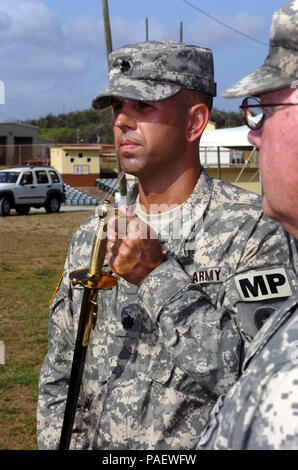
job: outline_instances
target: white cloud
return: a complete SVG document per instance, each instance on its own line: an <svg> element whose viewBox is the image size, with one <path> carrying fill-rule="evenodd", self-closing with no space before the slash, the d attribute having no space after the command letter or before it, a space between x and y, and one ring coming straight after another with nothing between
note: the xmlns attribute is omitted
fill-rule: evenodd
<svg viewBox="0 0 298 470"><path fill-rule="evenodd" d="M64 31L67 48L82 52L86 54L93 53L105 53L105 48L103 26L102 21L93 21L86 17L81 16L74 19L66 26Z"/></svg>
<svg viewBox="0 0 298 470"><path fill-rule="evenodd" d="M60 46L64 39L62 30L57 16L48 10L46 6L40 2L29 0L0 0L0 13L1 35L1 41L17 42L21 41L27 44L37 44L40 46L46 46L47 48Z"/></svg>
<svg viewBox="0 0 298 470"><path fill-rule="evenodd" d="M83 57L73 54L62 53L58 54L54 51L47 51L31 46L18 45L20 46L10 47L7 51L0 49L1 78L8 81L12 79L29 80L34 83L38 80L49 80L55 77L64 77L83 74L86 72L87 60Z"/></svg>
<svg viewBox="0 0 298 470"><path fill-rule="evenodd" d="M0 0L0 24L1 32L0 55L0 78L5 83L6 91L6 104L0 108L0 120L13 118L18 119L34 118L34 115L44 115L50 112L61 112L63 103L71 111L71 100L74 108L79 105L88 107L90 102L86 97L84 90L80 90L82 78L87 74L92 55L89 47L78 49L78 44L82 37L82 45L88 46L84 37L84 25L81 21L81 28L75 29L73 37L61 24L59 18L46 7L41 1L23 0ZM97 27L94 23L93 34ZM77 42L73 43L76 35Z"/></svg>
<svg viewBox="0 0 298 470"><path fill-rule="evenodd" d="M210 19L204 18L203 20L190 23L186 25L185 32L188 40L207 47L213 48L222 47L232 43L247 41L250 40L217 23ZM242 12L232 17L221 18L220 21L233 28L247 35L257 39L261 36L265 26L265 22L263 18L259 16L254 16L244 12Z"/></svg>
<svg viewBox="0 0 298 470"><path fill-rule="evenodd" d="M26 114L31 118L49 113L60 113L64 104L66 110L88 108L93 96L106 85L107 77L106 48L103 23L99 18L92 18L85 16L74 18L65 25L41 0L0 0L0 29L1 33L0 52L0 80L4 81L6 88L6 106L0 109L0 121L4 118L3 111L10 117L26 119ZM215 48L222 45L241 40L240 36L204 18L200 21L184 24L184 41ZM135 22L119 17L112 17L111 22L113 49L116 49L124 44L145 41L145 19ZM264 27L262 18L242 13L232 17L223 19L226 23L246 33L257 37ZM179 39L179 21L169 20L167 24L162 24L153 18L149 18L149 39Z"/></svg>
<svg viewBox="0 0 298 470"><path fill-rule="evenodd" d="M73 50L68 48L66 38L59 21L55 14L49 11L45 5L38 1L26 0L0 0L0 14L1 36L0 52L1 74L1 79L31 79L35 81L39 78L76 74L84 73L85 62L83 58Z"/></svg>

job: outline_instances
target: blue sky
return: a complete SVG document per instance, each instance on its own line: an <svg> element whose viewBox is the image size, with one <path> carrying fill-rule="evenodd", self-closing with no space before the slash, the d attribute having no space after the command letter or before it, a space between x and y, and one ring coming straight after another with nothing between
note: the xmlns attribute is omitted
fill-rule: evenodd
<svg viewBox="0 0 298 470"><path fill-rule="evenodd" d="M107 84L107 65L102 13L102 0L0 0L0 29L1 33L0 54L0 80L5 86L5 103L0 105L0 121L33 119L44 116L49 113L56 114L90 108L91 99ZM286 4L287 0L188 0L191 4L231 27L255 39L251 40L222 26L194 8L184 0L109 0L109 10L112 34L113 50L125 44L145 41L145 17L149 22L149 40L160 39L179 39L179 24L183 21L183 38L184 42L210 47L214 53L215 73L218 89L218 96L214 102L214 106L220 109L237 111L240 100L228 100L220 97L220 92L263 63L269 48L260 43L269 43L270 27L273 13Z"/></svg>

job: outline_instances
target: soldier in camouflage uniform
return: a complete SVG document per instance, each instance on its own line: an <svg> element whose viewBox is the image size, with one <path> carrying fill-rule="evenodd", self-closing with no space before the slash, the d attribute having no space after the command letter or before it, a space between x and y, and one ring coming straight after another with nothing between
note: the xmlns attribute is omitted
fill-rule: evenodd
<svg viewBox="0 0 298 470"><path fill-rule="evenodd" d="M118 224L109 228L108 260L119 281L111 291L100 291L98 320L90 339L71 443L72 449L185 449L204 427L210 411L218 396L226 392L237 379L245 350L267 316L279 306L297 287L291 240L281 226L264 215L259 196L210 177L200 165L198 154L198 141L208 121L210 104L215 93L211 50L172 41L153 41L124 47L110 55L110 85L92 102L96 109L112 104L114 111L113 125L116 145L123 169L137 177L137 184L131 189L126 202L130 214L138 213L146 222L155 215L163 220L160 230L154 225L153 235L146 238L142 229L148 225L134 217L122 237ZM37 419L39 449L56 449L59 443L82 295L82 286L72 286L68 275L75 270L88 267L93 239L97 225L97 216L91 216L78 230L71 241L61 284L52 302L49 329L49 349L41 371ZM163 202L176 207L168 211L155 210Z"/></svg>
<svg viewBox="0 0 298 470"><path fill-rule="evenodd" d="M226 396L219 399L211 413L207 427L194 447L201 450L207 449L262 450L298 450L298 292L296 291L268 321L255 338L249 348L242 367L243 375ZM297 97L298 75L298 0L289 3L274 14L271 31L270 50L263 66L224 92L225 97L236 97L246 95L254 95L260 98L265 116L250 126L254 129L249 133L249 140L261 149L261 169L264 186L264 211L270 216L280 221L295 238L297 244L298 234L298 132L298 101ZM249 119L244 106L244 115Z"/></svg>

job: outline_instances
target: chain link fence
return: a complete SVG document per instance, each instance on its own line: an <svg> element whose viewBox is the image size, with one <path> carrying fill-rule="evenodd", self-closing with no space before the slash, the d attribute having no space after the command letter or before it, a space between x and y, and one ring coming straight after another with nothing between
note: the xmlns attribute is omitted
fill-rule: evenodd
<svg viewBox="0 0 298 470"><path fill-rule="evenodd" d="M33 165L50 166L50 151L51 145L47 144L29 144L1 145L0 143L0 166L16 166Z"/></svg>

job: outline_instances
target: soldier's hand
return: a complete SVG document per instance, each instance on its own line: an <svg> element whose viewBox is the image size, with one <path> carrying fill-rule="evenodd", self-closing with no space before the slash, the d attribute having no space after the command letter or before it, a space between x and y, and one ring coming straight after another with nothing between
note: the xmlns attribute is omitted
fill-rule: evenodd
<svg viewBox="0 0 298 470"><path fill-rule="evenodd" d="M164 261L160 243L152 229L137 217L128 215L124 216L117 215L110 218L108 223L107 234L108 241L107 248L108 263L112 270L117 273L127 281L133 284L138 285L158 266Z"/></svg>

